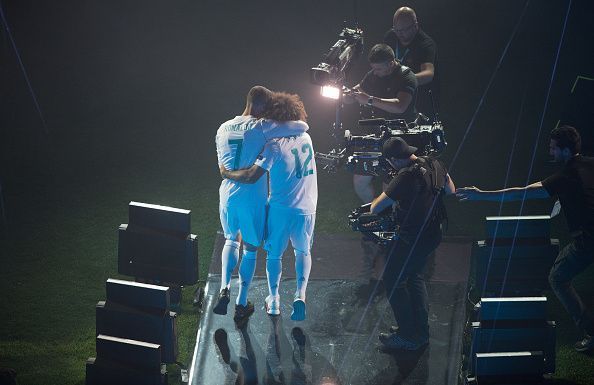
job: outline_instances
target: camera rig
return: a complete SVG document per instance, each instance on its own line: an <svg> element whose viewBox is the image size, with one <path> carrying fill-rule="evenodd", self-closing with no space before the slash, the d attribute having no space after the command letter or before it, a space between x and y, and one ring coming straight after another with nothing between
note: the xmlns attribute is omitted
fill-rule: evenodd
<svg viewBox="0 0 594 385"><path fill-rule="evenodd" d="M419 148L417 155L430 155L437 156L447 147L443 126L439 121L432 124L418 124L418 120L424 117L420 114L418 119L412 123L407 124L404 120L369 119L359 121L359 126L365 128L370 134L357 136L351 134L350 130L344 130L344 141L327 153L316 153L316 160L323 170L334 172L340 167L344 166L347 170L361 175L385 176L395 172L381 153L384 142L390 138L397 136L403 138L408 144Z"/></svg>
<svg viewBox="0 0 594 385"><path fill-rule="evenodd" d="M374 214L370 213L371 203L369 203L354 209L348 217L349 224L353 231L359 231L376 243L381 245L385 245L394 240L398 239L396 220L391 207L378 214Z"/></svg>
<svg viewBox="0 0 594 385"><path fill-rule="evenodd" d="M310 83L323 86L332 84L338 86L344 83L347 73L356 58L362 54L364 45L363 32L360 28L345 28L340 32L338 40L322 58L321 63L310 69Z"/></svg>

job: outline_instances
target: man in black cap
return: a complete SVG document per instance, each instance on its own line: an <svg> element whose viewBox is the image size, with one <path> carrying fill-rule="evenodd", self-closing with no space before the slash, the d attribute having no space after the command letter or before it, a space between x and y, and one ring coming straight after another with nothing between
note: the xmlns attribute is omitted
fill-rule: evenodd
<svg viewBox="0 0 594 385"><path fill-rule="evenodd" d="M418 148L408 145L401 137L393 137L384 143L382 154L398 173L379 196L372 202L371 213L376 214L395 206L398 238L389 248L383 278L388 298L398 324L398 328L391 327L390 333L381 333L379 337L381 342L386 350L417 350L425 346L429 341L428 308L428 297L423 275L428 255L436 249L441 240L441 221L446 218L442 198L455 192L455 186L444 165L439 161L426 157L418 157L414 154Z"/></svg>

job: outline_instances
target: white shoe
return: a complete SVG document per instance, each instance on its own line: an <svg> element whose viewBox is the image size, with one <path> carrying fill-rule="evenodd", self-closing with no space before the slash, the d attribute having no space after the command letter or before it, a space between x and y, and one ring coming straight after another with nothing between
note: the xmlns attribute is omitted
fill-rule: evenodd
<svg viewBox="0 0 594 385"><path fill-rule="evenodd" d="M298 297L295 297L293 304L293 309L291 315L291 320L296 321L302 321L306 319L306 307L305 300Z"/></svg>
<svg viewBox="0 0 594 385"><path fill-rule="evenodd" d="M270 295L266 297L265 302L265 306L266 312L270 315L280 315L280 296L274 296L274 297Z"/></svg>

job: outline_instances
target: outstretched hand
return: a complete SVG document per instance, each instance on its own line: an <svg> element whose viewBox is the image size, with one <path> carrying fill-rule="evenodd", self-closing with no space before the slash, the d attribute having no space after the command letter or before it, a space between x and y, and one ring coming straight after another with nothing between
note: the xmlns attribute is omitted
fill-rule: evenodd
<svg viewBox="0 0 594 385"><path fill-rule="evenodd" d="M455 193L458 200L462 202L465 201L470 201L479 199L479 196L482 192L483 191L474 186L470 186L472 187L464 187L456 189Z"/></svg>

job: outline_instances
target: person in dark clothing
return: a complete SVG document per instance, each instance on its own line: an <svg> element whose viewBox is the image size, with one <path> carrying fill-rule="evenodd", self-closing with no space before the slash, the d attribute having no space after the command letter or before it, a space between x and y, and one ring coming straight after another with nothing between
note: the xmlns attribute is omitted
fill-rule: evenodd
<svg viewBox="0 0 594 385"><path fill-rule="evenodd" d="M429 343L428 306L428 297L423 274L428 255L436 249L441 240L441 223L444 211L442 199L444 195L455 193L455 186L444 165L439 161L426 157L418 157L414 155L417 148L410 146L400 137L395 137L386 141L383 147L383 155L398 173L390 182L383 192L372 202L371 213L377 214L396 205L397 231L398 237L389 248L383 278L387 296L398 324L398 329L392 329L390 333L380 333L380 341L387 350L417 350Z"/></svg>
<svg viewBox="0 0 594 385"><path fill-rule="evenodd" d="M415 74L418 84L418 93L416 105L416 110L433 117L433 108L428 92L430 89L436 102L439 94L439 87L437 68L437 46L433 39L420 28L415 11L408 7L401 7L394 14L392 28L385 33L384 38L384 43L390 46L395 53L395 58L402 64L410 68Z"/></svg>
<svg viewBox="0 0 594 385"><path fill-rule="evenodd" d="M368 59L372 68L364 77L359 84L353 87L354 93L346 95L346 102L355 100L362 106L371 107L375 117L384 117L390 119L403 119L410 122L416 119L415 102L417 83L414 73L407 67L395 60L394 51L385 44L377 44L371 48Z"/></svg>
<svg viewBox="0 0 594 385"><path fill-rule="evenodd" d="M576 129L570 126L562 126L552 130L550 139L549 150L555 161L564 164L559 171L543 180L524 187L515 187L492 191L484 191L473 186L459 189L455 192L461 201L480 200L505 201L557 197L564 211L571 237L571 242L561 250L549 273L549 284L578 327L584 334L583 338L575 344L575 350L582 352L594 350L594 320L591 310L587 309L580 297L571 284L572 279L592 264L594 257L594 158L580 155L581 145L581 138Z"/></svg>
<svg viewBox="0 0 594 385"><path fill-rule="evenodd" d="M414 73L408 68L399 64L395 59L393 50L385 44L376 44L370 51L368 59L372 68L365 76L360 83L353 88L354 92L345 95L344 102L349 103L356 101L370 114L364 117L382 117L388 119L403 119L411 123L416 117L414 102L416 93L417 83ZM372 176L355 174L353 180L355 191L363 203L369 203L376 196L372 183Z"/></svg>

